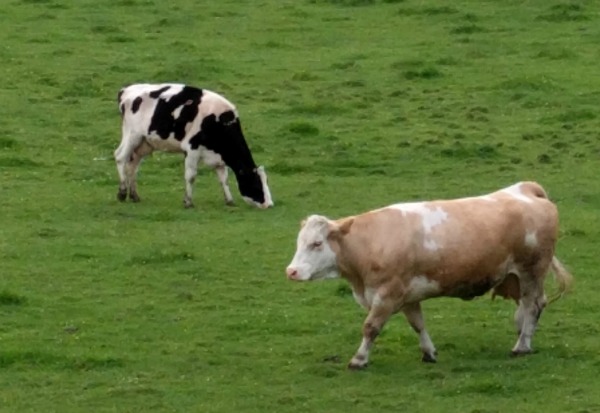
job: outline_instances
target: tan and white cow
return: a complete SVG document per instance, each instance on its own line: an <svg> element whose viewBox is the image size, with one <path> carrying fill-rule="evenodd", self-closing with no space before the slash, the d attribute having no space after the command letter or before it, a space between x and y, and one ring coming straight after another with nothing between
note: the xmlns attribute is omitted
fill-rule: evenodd
<svg viewBox="0 0 600 413"><path fill-rule="evenodd" d="M397 204L335 221L315 214L303 221L297 240L297 250L286 271L289 279L301 281L341 277L350 282L355 300L369 311L364 323L362 343L349 364L349 368L362 368L367 365L371 346L387 320L395 313L402 311L412 327L419 335L423 361L435 363L437 352L425 328L420 302L429 298L444 296L457 297L468 300L492 290L493 294L514 299L518 304L515 319L519 337L511 353L518 355L531 352L531 340L539 318L547 302L544 292L544 279L551 268L559 285L559 291L551 301L561 296L570 286L572 278L554 255L558 229L558 214L556 206L549 200L543 188L535 182L522 182L488 195L459 199Z"/></svg>

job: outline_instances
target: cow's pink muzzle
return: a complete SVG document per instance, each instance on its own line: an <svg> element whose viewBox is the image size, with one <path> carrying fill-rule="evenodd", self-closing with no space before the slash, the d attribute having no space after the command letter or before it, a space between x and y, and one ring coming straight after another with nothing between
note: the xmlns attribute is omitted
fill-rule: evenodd
<svg viewBox="0 0 600 413"><path fill-rule="evenodd" d="M297 270L291 267L287 267L286 270L286 274L288 279L291 280L299 280L299 274Z"/></svg>

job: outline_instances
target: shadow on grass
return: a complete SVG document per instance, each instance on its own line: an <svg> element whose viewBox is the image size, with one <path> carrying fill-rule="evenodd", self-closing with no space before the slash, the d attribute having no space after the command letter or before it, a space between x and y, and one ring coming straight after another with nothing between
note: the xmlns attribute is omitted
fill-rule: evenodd
<svg viewBox="0 0 600 413"><path fill-rule="evenodd" d="M5 306L14 306L23 305L27 301L26 297L13 293L9 291L0 291L0 305Z"/></svg>
<svg viewBox="0 0 600 413"><path fill-rule="evenodd" d="M65 356L39 351L5 351L0 353L0 368L21 367L47 368L59 370L91 370L123 367L125 363L122 359L107 357L99 357L91 356L80 358L70 358Z"/></svg>
<svg viewBox="0 0 600 413"><path fill-rule="evenodd" d="M128 263L131 265L144 265L167 264L171 264L176 262L187 261L194 261L196 258L194 254L189 252L181 251L174 252L170 251L153 251L143 255L138 255L131 258Z"/></svg>
<svg viewBox="0 0 600 413"><path fill-rule="evenodd" d="M584 7L578 3L562 3L550 7L549 12L545 14L538 16L537 20L545 21L555 23L585 21L590 20L589 16L585 14Z"/></svg>

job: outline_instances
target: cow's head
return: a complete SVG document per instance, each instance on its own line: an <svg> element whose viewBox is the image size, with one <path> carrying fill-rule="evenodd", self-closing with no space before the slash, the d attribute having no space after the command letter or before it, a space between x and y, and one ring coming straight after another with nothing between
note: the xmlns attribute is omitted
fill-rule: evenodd
<svg viewBox="0 0 600 413"><path fill-rule="evenodd" d="M243 198L247 203L262 209L268 208L274 206L269 188L267 182L267 176L263 166L260 166L248 173L242 173L238 175L238 187Z"/></svg>
<svg viewBox="0 0 600 413"><path fill-rule="evenodd" d="M302 222L300 231L298 235L296 252L291 262L286 269L287 277L292 280L302 281L335 278L339 277L336 255L332 247L332 243L337 242L339 238L347 233L352 225L353 219L349 218L340 223L331 221L325 217L317 215L312 215Z"/></svg>

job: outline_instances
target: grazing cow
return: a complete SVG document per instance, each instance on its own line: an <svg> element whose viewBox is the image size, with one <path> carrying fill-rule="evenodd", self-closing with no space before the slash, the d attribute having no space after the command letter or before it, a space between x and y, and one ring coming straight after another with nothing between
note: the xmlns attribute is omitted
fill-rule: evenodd
<svg viewBox="0 0 600 413"><path fill-rule="evenodd" d="M192 192L200 158L207 165L215 169L223 190L226 204L233 204L233 198L227 182L228 172L227 167L231 168L236 177L239 190L245 201L260 208L267 208L273 206L264 168L256 165L245 140L235 106L223 97L214 92L180 84L133 84L120 90L118 97L119 107L122 117L122 142L114 153L120 182L117 198L121 201L126 200L128 189L130 199L135 202L141 201L137 192L136 176L139 165L143 158L154 151L181 152L185 155L185 177L186 187L184 201L185 207L193 207Z"/></svg>
<svg viewBox="0 0 600 413"><path fill-rule="evenodd" d="M402 311L413 329L419 334L423 362L435 362L437 352L425 328L420 302L429 298L445 296L469 300L493 290L493 294L514 299L519 305L514 317L519 337L511 353L518 355L531 352L531 340L539 318L547 301L544 291L544 280L549 269L553 271L559 284L559 292L551 301L559 297L569 288L572 278L554 255L558 226L557 208L548 198L543 188L535 182L522 182L488 195L461 199L397 204L335 221L319 215L311 215L301 225L295 254L286 271L288 279L301 281L341 277L350 282L355 300L369 311L364 323L362 343L349 364L349 368L364 368L367 364L371 346L387 320L396 312Z"/></svg>

